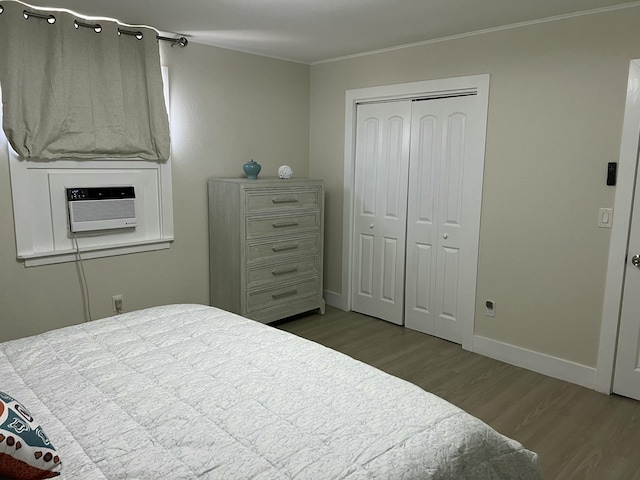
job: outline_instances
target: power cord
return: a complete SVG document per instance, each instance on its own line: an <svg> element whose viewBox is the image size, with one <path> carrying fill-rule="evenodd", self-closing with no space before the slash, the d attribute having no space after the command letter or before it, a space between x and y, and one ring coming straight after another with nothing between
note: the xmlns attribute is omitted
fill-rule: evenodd
<svg viewBox="0 0 640 480"><path fill-rule="evenodd" d="M81 274L82 286L84 293L86 301L87 313L88 317L88 321L92 321L91 307L89 291L85 273L83 265L83 261L75 232L72 232L71 235L74 241L76 249L76 253L78 258L77 264L79 265Z"/></svg>

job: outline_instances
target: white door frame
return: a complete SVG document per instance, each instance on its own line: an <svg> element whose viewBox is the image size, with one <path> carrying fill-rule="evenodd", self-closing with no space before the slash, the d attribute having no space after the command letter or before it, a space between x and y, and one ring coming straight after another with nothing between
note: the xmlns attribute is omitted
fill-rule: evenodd
<svg viewBox="0 0 640 480"><path fill-rule="evenodd" d="M475 93L478 97L482 109L488 111L489 84L490 74L477 75L399 84L348 90L346 92L345 115L345 130L343 210L342 289L343 307L347 310L351 309L352 234L353 226L353 198L355 158L356 107L358 103L384 101L390 101L403 99L436 97ZM473 317L469 324L462 324L462 347L467 350L472 350L474 324ZM486 132L486 124L481 127ZM486 123L486 115L482 118Z"/></svg>
<svg viewBox="0 0 640 480"><path fill-rule="evenodd" d="M595 386L596 390L609 395L612 391L615 359L617 344L626 261L626 253L628 249L628 237L631 224L632 205L638 164L638 155L640 144L640 59L635 59L630 62L625 110L614 204L614 220L611 233L601 327Z"/></svg>

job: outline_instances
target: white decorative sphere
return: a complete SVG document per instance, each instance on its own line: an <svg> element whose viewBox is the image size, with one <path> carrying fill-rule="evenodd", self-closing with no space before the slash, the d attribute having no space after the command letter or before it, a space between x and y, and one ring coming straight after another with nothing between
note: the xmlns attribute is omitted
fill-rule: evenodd
<svg viewBox="0 0 640 480"><path fill-rule="evenodd" d="M293 173L291 167L287 165L283 165L279 167L278 172L278 177L282 179L288 179L292 177Z"/></svg>

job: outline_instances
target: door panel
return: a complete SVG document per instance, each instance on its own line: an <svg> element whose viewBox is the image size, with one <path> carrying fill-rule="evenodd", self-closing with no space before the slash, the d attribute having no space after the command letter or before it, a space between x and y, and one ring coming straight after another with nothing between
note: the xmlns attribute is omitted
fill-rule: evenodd
<svg viewBox="0 0 640 480"><path fill-rule="evenodd" d="M640 400L640 170L637 175L629 240L629 245L627 262L624 280L623 295L618 342L613 388L614 392L622 395ZM637 267L634 263L638 263Z"/></svg>
<svg viewBox="0 0 640 480"><path fill-rule="evenodd" d="M405 217L406 207L406 194L407 190L406 181L406 169L398 167L408 160L402 156L407 156L407 142L403 142L404 128L406 124L406 119L396 116L389 118L389 137L386 143L386 151L382 152L385 158L384 165L385 170L383 180L385 183L383 191L385 194L384 211L386 219L399 220L401 215Z"/></svg>
<svg viewBox="0 0 640 480"><path fill-rule="evenodd" d="M461 221L464 161L465 149L465 142L466 138L465 133L466 115L459 113L454 113L449 115L443 136L446 142L441 163L443 173L443 179L447 179L443 183L444 190L441 198L443 202L441 210L442 218L444 224L450 226L459 226ZM449 112L442 112L445 114Z"/></svg>
<svg viewBox="0 0 640 480"><path fill-rule="evenodd" d="M360 214L364 216L375 216L377 184L376 185L377 170L379 166L377 161L373 161L364 168L360 168L359 173L361 177L362 187L360 193L362 196L361 210ZM380 141L381 129L379 118L369 117L364 120L364 138L358 137L360 148L365 150L362 154L364 159L377 159L379 156L378 150Z"/></svg>
<svg viewBox="0 0 640 480"><path fill-rule="evenodd" d="M382 262L383 268L381 279L382 285L382 289L381 298L387 301L395 303L397 300L397 280L396 276L398 263L400 259L398 257L398 238L383 238L383 258Z"/></svg>
<svg viewBox="0 0 640 480"><path fill-rule="evenodd" d="M403 324L404 294L404 266L405 254L407 179L408 173L411 109L411 101L378 104L358 105L357 110L354 201L354 259L352 285L352 310L370 315L399 324Z"/></svg>
<svg viewBox="0 0 640 480"><path fill-rule="evenodd" d="M359 250L360 252L358 274L358 283L360 295L371 297L373 296L373 255L374 249L373 245L374 241L374 237L370 235L360 235L359 240Z"/></svg>
<svg viewBox="0 0 640 480"><path fill-rule="evenodd" d="M438 301L435 331L434 335L459 343L457 329L459 295L458 294L460 262L459 264L460 253L459 249L444 247L443 246L438 264L438 271L436 288Z"/></svg>
<svg viewBox="0 0 640 480"><path fill-rule="evenodd" d="M414 256L417 260L417 268L413 270L414 276L411 278L407 278L407 288L411 285L411 292L412 298L410 302L416 310L421 311L428 316L432 307L432 284L431 271L433 263L433 248L428 245L414 244L415 249Z"/></svg>
<svg viewBox="0 0 640 480"><path fill-rule="evenodd" d="M462 342L461 314L472 323L475 309L475 290L481 192L484 152L478 145L483 145L484 133L479 127L481 115L475 95L414 102L412 109L412 133L408 204L406 276L415 280L407 281L405 323L407 327L458 343ZM432 257L436 262L420 262L418 254L428 248L433 251ZM429 285L429 294L422 290L424 285Z"/></svg>
<svg viewBox="0 0 640 480"><path fill-rule="evenodd" d="M415 209L414 220L422 224L432 225L434 220L435 210L436 206L435 202L436 170L435 170L439 145L439 140L437 136L438 130L438 118L432 115L426 115L421 118L417 129L418 137L412 137L414 143L419 141L419 147L413 151L418 153L419 157L413 157L418 163L414 166L413 171L417 171L417 184L425 186L416 192L419 198L418 203L412 203L411 207Z"/></svg>

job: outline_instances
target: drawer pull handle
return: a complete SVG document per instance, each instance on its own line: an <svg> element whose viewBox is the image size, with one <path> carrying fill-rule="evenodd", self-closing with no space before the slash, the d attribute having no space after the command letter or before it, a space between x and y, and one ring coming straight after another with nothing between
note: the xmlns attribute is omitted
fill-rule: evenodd
<svg viewBox="0 0 640 480"><path fill-rule="evenodd" d="M295 267L291 267L291 268L282 269L278 270L274 270L272 271L272 275L277 276L286 274L291 273L297 272L299 268Z"/></svg>
<svg viewBox="0 0 640 480"><path fill-rule="evenodd" d="M293 203L297 203L300 201L296 198L273 198L272 201L273 204L284 204Z"/></svg>
<svg viewBox="0 0 640 480"><path fill-rule="evenodd" d="M274 299L275 300L298 294L297 289L293 289L288 291L276 294L272 294L272 299Z"/></svg>
<svg viewBox="0 0 640 480"><path fill-rule="evenodd" d="M300 245L296 244L292 244L290 245L286 245L276 246L272 247L272 251L275 252L280 252L285 251L298 249Z"/></svg>
<svg viewBox="0 0 640 480"><path fill-rule="evenodd" d="M278 228L291 227L298 226L298 222L292 221L291 222L287 222L275 223L272 224L273 228Z"/></svg>

